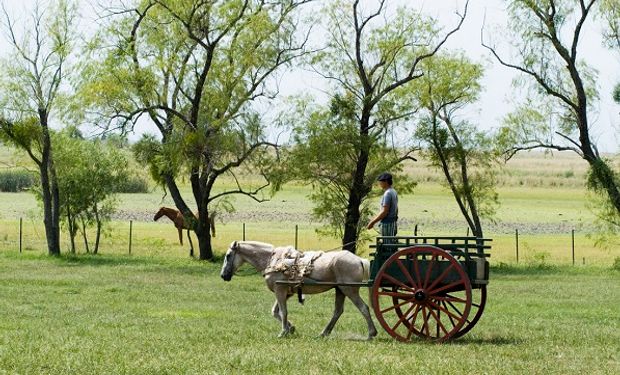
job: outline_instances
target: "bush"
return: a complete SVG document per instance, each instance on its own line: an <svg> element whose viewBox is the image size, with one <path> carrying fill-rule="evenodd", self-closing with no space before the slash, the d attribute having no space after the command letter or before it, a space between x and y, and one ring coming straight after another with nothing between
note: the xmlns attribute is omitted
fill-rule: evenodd
<svg viewBox="0 0 620 375"><path fill-rule="evenodd" d="M115 192L120 193L149 193L149 185L147 180L140 176L131 176L124 180L116 187Z"/></svg>
<svg viewBox="0 0 620 375"><path fill-rule="evenodd" d="M612 270L613 269L617 271L620 271L620 257L616 257L612 266Z"/></svg>
<svg viewBox="0 0 620 375"><path fill-rule="evenodd" d="M35 176L30 172L22 170L11 170L0 172L0 192L18 192L29 189L36 184L37 180Z"/></svg>

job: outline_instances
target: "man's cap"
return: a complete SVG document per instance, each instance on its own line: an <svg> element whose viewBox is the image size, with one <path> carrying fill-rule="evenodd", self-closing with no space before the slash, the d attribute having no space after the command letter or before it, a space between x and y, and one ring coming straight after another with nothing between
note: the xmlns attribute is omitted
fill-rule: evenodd
<svg viewBox="0 0 620 375"><path fill-rule="evenodd" d="M377 179L377 181L391 181L393 178L391 174L389 173L382 173Z"/></svg>

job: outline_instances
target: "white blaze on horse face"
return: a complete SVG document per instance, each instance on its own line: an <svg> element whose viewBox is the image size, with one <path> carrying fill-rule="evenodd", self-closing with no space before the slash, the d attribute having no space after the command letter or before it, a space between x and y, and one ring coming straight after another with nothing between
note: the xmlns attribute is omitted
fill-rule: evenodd
<svg viewBox="0 0 620 375"><path fill-rule="evenodd" d="M233 272L232 271L233 261L232 263L233 254L232 249L229 248L226 253L224 259L224 261L222 267L220 276L226 281L229 281L232 277Z"/></svg>
<svg viewBox="0 0 620 375"><path fill-rule="evenodd" d="M237 254L238 250L235 246L231 246L228 250L225 256L221 272L221 277L226 281L231 281L232 277L236 272L243 262L243 258Z"/></svg>

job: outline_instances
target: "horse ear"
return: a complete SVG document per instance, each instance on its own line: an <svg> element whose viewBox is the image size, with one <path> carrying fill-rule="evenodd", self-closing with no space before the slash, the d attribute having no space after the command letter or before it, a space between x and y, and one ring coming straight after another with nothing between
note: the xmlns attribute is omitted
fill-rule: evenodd
<svg viewBox="0 0 620 375"><path fill-rule="evenodd" d="M236 250L238 247L238 243L237 241L233 241L232 245L231 243L231 248L232 250Z"/></svg>

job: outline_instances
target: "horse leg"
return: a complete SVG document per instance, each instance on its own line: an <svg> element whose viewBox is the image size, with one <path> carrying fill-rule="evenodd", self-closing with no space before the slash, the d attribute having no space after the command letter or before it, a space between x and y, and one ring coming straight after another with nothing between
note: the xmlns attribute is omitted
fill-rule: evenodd
<svg viewBox="0 0 620 375"><path fill-rule="evenodd" d="M335 306L333 315L330 321L324 329L321 334L322 337L326 337L329 336L339 318L343 312L344 306L345 295L337 286L336 290L335 299Z"/></svg>
<svg viewBox="0 0 620 375"><path fill-rule="evenodd" d="M290 334L294 333L295 328L288 320L287 301L290 296L288 294L288 287L279 287L275 289L276 298L276 302L278 305L279 319L282 325L282 330L278 337L284 337Z"/></svg>
<svg viewBox="0 0 620 375"><path fill-rule="evenodd" d="M368 329L368 339L371 339L377 335L377 331L371 317L369 308L360 296L358 287L340 287L342 291L353 303L364 317L367 323Z"/></svg>
<svg viewBox="0 0 620 375"><path fill-rule="evenodd" d="M190 231L188 228L187 232L187 236L190 244L190 257L194 258L194 250L192 240L190 235Z"/></svg>
<svg viewBox="0 0 620 375"><path fill-rule="evenodd" d="M279 309L279 305L278 300L276 300L272 308L272 316L278 320L280 323L281 321L281 319Z"/></svg>
<svg viewBox="0 0 620 375"><path fill-rule="evenodd" d="M279 305L278 301L276 300L272 308L272 316L277 320L280 322L281 322L280 312ZM289 320L289 325L294 332L294 327L290 321ZM287 296L287 300L291 297L289 296L291 295Z"/></svg>
<svg viewBox="0 0 620 375"><path fill-rule="evenodd" d="M177 227L179 239L181 245L183 245L183 239L182 232L182 228Z"/></svg>

